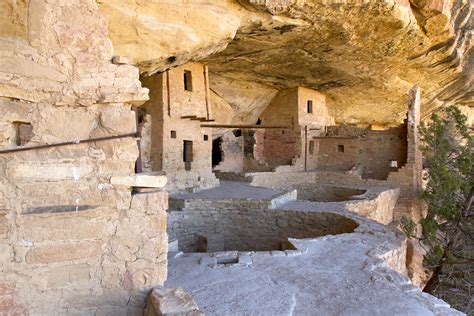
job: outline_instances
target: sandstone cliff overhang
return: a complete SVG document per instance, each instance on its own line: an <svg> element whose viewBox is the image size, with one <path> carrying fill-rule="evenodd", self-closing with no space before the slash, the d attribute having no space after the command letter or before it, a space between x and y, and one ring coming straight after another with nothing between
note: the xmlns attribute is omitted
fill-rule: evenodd
<svg viewBox="0 0 474 316"><path fill-rule="evenodd" d="M279 89L300 85L324 92L338 122L357 124L372 124L399 125L405 116L404 102L407 90L417 82L422 88L424 115L445 103L473 106L473 66L472 31L474 22L472 1L456 0L432 1L409 0L331 1L257 1L253 0L227 1L209 4L177 4L156 2L101 0L99 6L109 19L109 32L116 53L130 56L145 75L165 70L192 60L202 60L209 65L211 89L234 109L239 120L253 121L270 101L257 96ZM252 99L248 94L257 94Z"/></svg>

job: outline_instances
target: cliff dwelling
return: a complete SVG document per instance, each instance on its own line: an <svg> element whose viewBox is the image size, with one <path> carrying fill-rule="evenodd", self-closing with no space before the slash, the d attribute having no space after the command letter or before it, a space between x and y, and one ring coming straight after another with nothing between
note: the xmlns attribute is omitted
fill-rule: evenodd
<svg viewBox="0 0 474 316"><path fill-rule="evenodd" d="M423 155L422 125L431 122L430 116L454 105L466 118L468 133L473 133L473 2L464 0L326 1L227 0L223 1L124 1L108 0L28 1L2 0L0 8L0 315L387 315L472 315L472 287L457 286L454 300L448 295L432 295L422 290L432 277L424 267L423 233L419 221L427 217L429 209L421 194L425 192L429 168ZM415 223L411 235L405 231L407 218Z"/></svg>

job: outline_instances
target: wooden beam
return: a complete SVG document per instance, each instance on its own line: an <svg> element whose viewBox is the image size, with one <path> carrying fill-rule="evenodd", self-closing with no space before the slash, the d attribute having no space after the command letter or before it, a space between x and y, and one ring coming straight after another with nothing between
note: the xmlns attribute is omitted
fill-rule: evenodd
<svg viewBox="0 0 474 316"><path fill-rule="evenodd" d="M212 128L223 128L244 129L290 129L290 127L286 126L273 126L267 125L269 126L261 125L249 125L229 124L201 124L201 127Z"/></svg>
<svg viewBox="0 0 474 316"><path fill-rule="evenodd" d="M360 137L348 136L313 136L313 139L356 139Z"/></svg>
<svg viewBox="0 0 474 316"><path fill-rule="evenodd" d="M208 119L205 117L189 116L181 116L181 119L188 119L197 121L206 122L213 122L216 120L212 119Z"/></svg>

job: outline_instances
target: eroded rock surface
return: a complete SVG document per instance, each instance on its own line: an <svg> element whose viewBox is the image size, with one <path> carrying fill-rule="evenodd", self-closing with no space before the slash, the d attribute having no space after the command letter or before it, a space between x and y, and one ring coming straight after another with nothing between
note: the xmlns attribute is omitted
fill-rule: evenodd
<svg viewBox="0 0 474 316"><path fill-rule="evenodd" d="M100 8L109 18L109 29L114 47L118 53L131 55L144 74L161 71L187 61L203 59L209 64L211 88L234 108L236 119L252 122L269 102L265 97L267 91L301 85L326 93L337 122L360 124L373 124L398 125L405 116L405 101L407 90L416 82L422 87L424 114L445 103L472 105L472 83L473 51L471 42L473 19L472 1L461 0L427 1L416 0L352 1L271 1L242 0L238 1L222 1L217 4L147 3L140 1L117 2L112 0L100 0ZM235 87L248 85L250 81L255 91L261 91L260 99L248 98L244 88L235 100Z"/></svg>

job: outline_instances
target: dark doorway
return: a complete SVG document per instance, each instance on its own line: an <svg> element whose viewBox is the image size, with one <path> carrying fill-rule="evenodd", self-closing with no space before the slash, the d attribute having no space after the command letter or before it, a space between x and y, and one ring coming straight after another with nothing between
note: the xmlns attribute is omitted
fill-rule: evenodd
<svg viewBox="0 0 474 316"><path fill-rule="evenodd" d="M214 139L212 143L212 167L214 167L218 165L219 163L223 161L222 146L222 137L217 137L219 138Z"/></svg>
<svg viewBox="0 0 474 316"><path fill-rule="evenodd" d="M185 164L185 170L191 170L191 164L193 160L193 143L194 142L185 140L183 143L183 161Z"/></svg>
<svg viewBox="0 0 474 316"><path fill-rule="evenodd" d="M184 86L184 90L189 91L193 91L192 82L192 75L191 71L185 70L184 73L183 80Z"/></svg>

